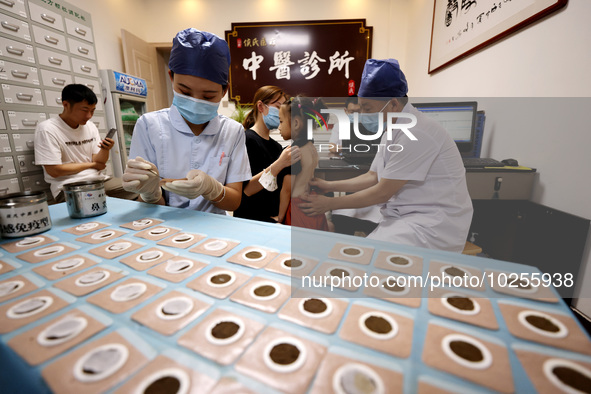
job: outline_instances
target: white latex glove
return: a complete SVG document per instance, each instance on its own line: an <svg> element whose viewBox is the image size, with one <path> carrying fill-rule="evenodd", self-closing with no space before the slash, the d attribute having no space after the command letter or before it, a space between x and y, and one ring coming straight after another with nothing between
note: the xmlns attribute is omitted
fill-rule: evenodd
<svg viewBox="0 0 591 394"><path fill-rule="evenodd" d="M124 190L135 193L139 193L143 201L150 203L155 203L159 201L162 195L161 189L159 185L159 179L160 179L157 167L152 163L138 156L134 159L128 160L126 168L122 177L122 186Z"/></svg>
<svg viewBox="0 0 591 394"><path fill-rule="evenodd" d="M162 187L166 190L179 195L192 199L202 196L207 200L211 201L218 198L223 193L223 185L218 181L200 170L192 170L187 173L187 180L178 180L165 183Z"/></svg>

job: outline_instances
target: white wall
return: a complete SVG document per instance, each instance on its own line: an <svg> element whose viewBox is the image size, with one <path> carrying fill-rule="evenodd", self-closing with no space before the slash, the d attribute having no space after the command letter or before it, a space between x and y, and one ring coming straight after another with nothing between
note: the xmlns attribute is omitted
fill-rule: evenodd
<svg viewBox="0 0 591 394"><path fill-rule="evenodd" d="M223 37L225 31L230 30L232 22L313 20L336 19L354 19L365 18L368 25L374 27L373 56L380 58L390 56L402 59L406 49L407 19L403 16L407 14L408 5L406 1L380 0L245 0L165 0L68 0L73 4L86 11L91 13L96 40L97 53L100 68L110 68L123 71L120 28L124 28L147 42L156 43L169 43L178 31L190 27L211 32ZM397 18L397 23L390 22Z"/></svg>
<svg viewBox="0 0 591 394"><path fill-rule="evenodd" d="M591 26L586 19L591 13L591 1L570 0L566 8L523 30L433 75L427 74L433 5L433 0L216 0L68 0L73 4L91 13L95 32L98 59L100 68L123 69L119 29L124 28L148 42L170 42L177 31L192 26L223 36L225 30L229 30L232 22L365 18L374 29L373 56L377 58L395 57L399 60L408 78L411 97L591 97L591 78L584 77L591 68ZM533 198L535 202L591 219L591 181L591 156L585 151L591 144L588 128L582 130L564 129L554 120L546 123L547 109L537 111L536 115L516 122L505 110L500 111L495 103L480 100L482 108L489 114L483 151L496 158L516 157L521 163L538 168L539 176ZM585 258L587 269L579 273L579 284L591 282L590 238ZM579 307L591 317L591 285L582 291Z"/></svg>
<svg viewBox="0 0 591 394"><path fill-rule="evenodd" d="M145 41L152 43L170 43L178 31L190 27L194 27L224 37L225 30L231 30L231 24L236 22L344 19L366 19L368 25L374 28L372 55L377 58L394 57L402 62L406 48L407 21L408 5L406 1L398 0L239 0L124 0L68 0L73 4L86 11L91 13L100 68L124 71L120 29L124 28ZM224 100L219 112L228 116L234 112L234 105Z"/></svg>
<svg viewBox="0 0 591 394"><path fill-rule="evenodd" d="M380 58L391 56L402 58L406 50L405 39L408 29L406 18L400 16L398 23L390 23L397 16L406 15L408 6L405 1L375 0L250 0L243 1L231 0L168 0L164 3L160 0L144 0L148 13L146 24L153 27L146 31L144 36L136 34L146 41L155 43L170 42L177 32L188 27L193 27L225 37L225 30L231 30L231 23L260 21L258 22L339 19L366 19L368 25L374 28L372 56ZM220 108L220 114L230 116L234 111L234 104L224 99Z"/></svg>
<svg viewBox="0 0 591 394"><path fill-rule="evenodd" d="M538 108L532 107L529 100L528 108L502 109L499 100L480 99L479 107L487 112L487 121L483 151L497 159L516 158L523 164L537 168L539 175L532 197L533 201L586 218L591 220L591 155L589 151L591 136L588 124L588 115L591 92L591 79L587 75L591 67L591 25L586 21L591 12L591 2L571 0L565 8L535 24L434 74L427 74L433 6L433 0L414 0L409 11L409 28L405 68L411 95L429 97L582 97L577 101L558 100L552 106L552 100L542 101ZM578 273L579 301L577 306L591 317L591 234L587 242L583 269ZM559 118L553 112L563 114Z"/></svg>
<svg viewBox="0 0 591 394"><path fill-rule="evenodd" d="M398 56L403 56L406 44L404 39L396 39L392 37L405 37L407 30L406 18L400 17L398 23L391 23L395 15L406 15L407 1L375 0L249 0L242 1L232 0L168 0L164 2L160 0L145 0L150 16L147 22L153 27L146 32L144 39L149 42L170 42L178 31L190 27L211 32L223 37L226 30L231 30L231 23L244 22L254 22L341 19L352 19L365 18L368 25L374 27L373 56L384 57L393 52Z"/></svg>

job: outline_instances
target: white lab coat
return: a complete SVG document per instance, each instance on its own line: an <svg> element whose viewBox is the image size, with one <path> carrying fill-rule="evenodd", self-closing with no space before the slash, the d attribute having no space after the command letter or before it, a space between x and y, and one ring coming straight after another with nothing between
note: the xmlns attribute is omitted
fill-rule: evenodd
<svg viewBox="0 0 591 394"><path fill-rule="evenodd" d="M144 114L135 125L131 143L130 158L140 156L156 165L162 178L183 179L191 169L200 169L223 184L247 181L252 177L245 142L245 135L243 127L232 119L219 115L212 119L199 136L195 136L174 105L169 108ZM209 201L201 197L191 200L165 190L166 205L214 213L225 214L223 210L216 207Z"/></svg>
<svg viewBox="0 0 591 394"><path fill-rule="evenodd" d="M468 193L463 163L455 142L441 125L407 104L401 112L414 114L417 118L417 125L410 130L418 141L412 141L402 130L393 130L393 141L388 141L384 132L381 144L399 144L403 146L403 151L396 153L381 148L372 163L371 170L377 173L378 180L382 178L408 181L397 194L381 206L382 219L378 226L368 237L385 241L447 251L462 252L470 226L473 212L471 200ZM408 123L408 118L397 120L401 123Z"/></svg>

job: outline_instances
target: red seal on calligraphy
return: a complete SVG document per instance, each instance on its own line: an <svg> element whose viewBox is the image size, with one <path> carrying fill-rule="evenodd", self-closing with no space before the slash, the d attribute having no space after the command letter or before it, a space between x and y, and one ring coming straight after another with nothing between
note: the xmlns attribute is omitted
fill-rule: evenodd
<svg viewBox="0 0 591 394"><path fill-rule="evenodd" d="M355 81L353 80L349 80L348 85L348 94L349 96L353 96L355 93Z"/></svg>

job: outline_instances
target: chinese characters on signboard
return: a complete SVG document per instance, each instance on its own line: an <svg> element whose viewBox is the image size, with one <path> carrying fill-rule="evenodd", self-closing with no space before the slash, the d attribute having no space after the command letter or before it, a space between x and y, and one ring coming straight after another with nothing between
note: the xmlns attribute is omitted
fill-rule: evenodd
<svg viewBox="0 0 591 394"><path fill-rule="evenodd" d="M226 31L225 37L229 45L232 59L229 93L230 99L243 103L249 103L258 87L275 84L292 96L303 94L307 96L339 97L354 95L359 84L364 64L371 55L372 28L365 26L365 19L355 20L314 21L304 22L272 22L266 23L232 24L232 31Z"/></svg>
<svg viewBox="0 0 591 394"><path fill-rule="evenodd" d="M315 78L321 70L319 62L327 63L327 60L319 57L316 51L311 53L304 51L304 58L297 60L300 73L306 80ZM275 76L276 80L283 79L291 80L291 66L296 65L291 59L291 51L279 51L274 53L273 59L274 65L268 69L275 72ZM349 55L348 50L341 56L338 50L334 53L330 58L330 64L328 68L328 76L335 70L342 71L344 66L344 77L349 79L349 63L355 58ZM263 55L257 55L255 51L252 51L251 58L243 58L243 67L245 70L252 71L252 79L256 81L256 73L264 59Z"/></svg>

